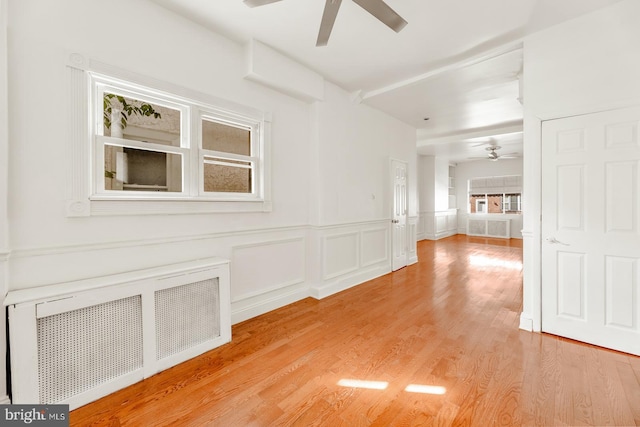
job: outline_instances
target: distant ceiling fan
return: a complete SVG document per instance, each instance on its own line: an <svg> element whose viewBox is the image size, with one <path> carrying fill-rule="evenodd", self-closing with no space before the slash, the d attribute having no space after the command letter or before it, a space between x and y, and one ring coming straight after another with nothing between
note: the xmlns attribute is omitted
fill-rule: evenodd
<svg viewBox="0 0 640 427"><path fill-rule="evenodd" d="M352 0L357 4L383 23L396 32L402 30L408 23L382 0ZM316 46L326 46L338 13L342 0L326 0L325 6L317 40ZM250 7L256 7L278 2L283 0L244 0L245 4Z"/></svg>
<svg viewBox="0 0 640 427"><path fill-rule="evenodd" d="M497 161L499 159L509 159L518 158L517 153L511 153L500 155L496 152L503 147L496 145L492 145L485 148L485 150L489 152L487 157L472 157L469 159L485 159L493 161Z"/></svg>

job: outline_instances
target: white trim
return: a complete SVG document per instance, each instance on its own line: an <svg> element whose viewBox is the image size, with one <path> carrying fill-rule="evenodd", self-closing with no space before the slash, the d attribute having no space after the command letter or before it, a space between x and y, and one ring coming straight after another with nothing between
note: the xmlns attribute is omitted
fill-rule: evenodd
<svg viewBox="0 0 640 427"><path fill-rule="evenodd" d="M12 388L11 392L13 401L26 402L39 402L38 364L37 331L37 322L35 314L36 308L34 305L24 305L22 306L10 306L8 310L8 317L9 327L14 322L20 325L20 334L15 334L9 333L9 338L10 346L13 350L10 355L10 361L13 374ZM18 355L16 349L25 350L23 354ZM20 375L20 381L17 381L16 374Z"/></svg>
<svg viewBox="0 0 640 427"><path fill-rule="evenodd" d="M227 264L228 260L220 258L206 258L187 262L183 262L157 267L99 277L81 280L36 287L8 292L4 302L5 306L35 302L46 302L50 299L58 300L68 295L72 295L85 291L116 286L129 283L142 281L154 277L175 275L198 268L208 268Z"/></svg>
<svg viewBox="0 0 640 427"><path fill-rule="evenodd" d="M232 251L239 249L257 247L264 246L268 246L276 244L295 242L299 241L305 243L305 237L291 237L293 238L288 238L274 239L245 244L235 245L232 247Z"/></svg>
<svg viewBox="0 0 640 427"><path fill-rule="evenodd" d="M591 104L584 106L567 107L559 109L549 109L535 114L538 121L546 121L578 116L602 112L617 110L632 107L636 107L640 105L640 97L631 97L629 98L613 102L609 102L604 104Z"/></svg>
<svg viewBox="0 0 640 427"><path fill-rule="evenodd" d="M350 227L370 225L381 224L385 224L385 226L390 222L391 218L385 218L381 219L364 221L359 221L340 223L334 223L319 225L309 225L308 228L312 230L317 230L321 231L323 230L345 228Z"/></svg>
<svg viewBox="0 0 640 427"><path fill-rule="evenodd" d="M160 214L165 215L180 214L223 213L256 212L269 212L273 209L271 202L265 201L222 201L175 199L177 200L96 200L91 200L90 209L90 215L149 215Z"/></svg>
<svg viewBox="0 0 640 427"><path fill-rule="evenodd" d="M272 210L270 169L271 113L244 106L212 96L94 61L76 53L71 53L68 60L70 102L69 143L68 193L66 197L66 217L82 217L96 215L192 214L226 212L268 212ZM256 146L259 152L253 172L260 175L253 180L256 186L253 193L246 195L210 193L200 192L200 180L196 184L194 176L201 168L192 154L200 149L195 135L190 136L191 147L185 147L183 141L182 148L190 150L187 158L183 158L184 193L162 193L161 199L155 191L121 195L101 189L102 169L91 152L96 149L90 142L95 140L94 145L102 147L103 142L90 131L92 118L86 112L96 79L100 82L116 84L120 80L133 87L139 85L139 90L163 92L166 99L173 99L180 104L193 104L192 107L209 115L218 111L225 117L244 123L252 122L252 128L260 129ZM99 75L112 76L104 80ZM189 131L180 137L187 138ZM194 113L190 125L196 119Z"/></svg>
<svg viewBox="0 0 640 427"><path fill-rule="evenodd" d="M66 213L68 217L81 217L90 215L91 205L89 201L91 176L90 167L92 163L90 152L90 136L88 128L88 122L89 118L86 109L89 102L89 89L84 71L69 66L68 82L69 88L68 106L69 116L67 153L69 153L68 157L67 178ZM84 58L78 57L73 57L78 61Z"/></svg>
<svg viewBox="0 0 640 427"><path fill-rule="evenodd" d="M309 228L305 226L287 226L283 227L260 228L231 231L212 232L211 233L160 238L138 239L114 242L102 243L89 243L81 245L59 246L36 248L28 248L15 250L10 253L12 258L21 258L68 254L72 253L126 248L144 246L152 246L202 240L219 239L230 237L237 237L278 232L301 231L305 231Z"/></svg>
<svg viewBox="0 0 640 427"><path fill-rule="evenodd" d="M337 293L356 286L368 281L374 279L391 272L391 268L389 264L382 266L376 266L341 277L336 280L326 283L311 285L309 288L309 292L312 297L316 299L322 299Z"/></svg>
<svg viewBox="0 0 640 427"><path fill-rule="evenodd" d="M8 395L5 395L0 397L0 405L4 405L11 404L11 400L10 400Z"/></svg>
<svg viewBox="0 0 640 427"><path fill-rule="evenodd" d="M304 283L299 284L292 284L267 291L258 295L252 297L248 297L241 300L237 299L232 303L231 310L231 321L233 325L238 323L301 300L305 298L309 297L309 287Z"/></svg>
<svg viewBox="0 0 640 427"><path fill-rule="evenodd" d="M521 313L520 318L519 330L520 329L525 330L530 332L534 332L533 323L533 319L524 313Z"/></svg>
<svg viewBox="0 0 640 427"><path fill-rule="evenodd" d="M244 293L235 297L231 300L232 304L262 296L294 286L304 284L306 279L302 278L296 278L289 281L285 282L266 288L257 291Z"/></svg>

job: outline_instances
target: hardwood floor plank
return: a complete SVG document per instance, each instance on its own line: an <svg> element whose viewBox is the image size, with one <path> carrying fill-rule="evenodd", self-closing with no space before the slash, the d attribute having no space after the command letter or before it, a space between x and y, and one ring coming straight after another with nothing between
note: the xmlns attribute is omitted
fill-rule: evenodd
<svg viewBox="0 0 640 427"><path fill-rule="evenodd" d="M616 368L618 372L622 387L624 391L629 408L632 413L633 418L636 425L640 425L640 405L637 405L637 402L640 402L640 379L635 374L631 365L622 361L616 361Z"/></svg>
<svg viewBox="0 0 640 427"><path fill-rule="evenodd" d="M233 326L232 342L71 412L70 426L305 426L473 426L640 425L640 358L545 334L529 333L518 329L522 302L522 241L476 238L460 235L434 242L425 240L417 245L420 262L319 301L308 298ZM387 387L376 389L338 385L341 379L383 381ZM425 386L419 392L407 390L408 385Z"/></svg>

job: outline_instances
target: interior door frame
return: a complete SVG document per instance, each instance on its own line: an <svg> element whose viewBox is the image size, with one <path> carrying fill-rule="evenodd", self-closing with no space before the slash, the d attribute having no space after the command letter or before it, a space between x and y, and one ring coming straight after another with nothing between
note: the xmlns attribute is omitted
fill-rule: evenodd
<svg viewBox="0 0 640 427"><path fill-rule="evenodd" d="M523 311L520 317L520 329L536 332L542 332L542 209L542 153L542 124L546 121L619 109L636 107L640 106L640 97L617 102L595 104L558 110L543 111L538 113L527 114L525 109L523 160L523 197L527 197L522 202L526 207L527 214L523 218Z"/></svg>
<svg viewBox="0 0 640 427"><path fill-rule="evenodd" d="M390 265L391 269L393 272L394 252L394 225L392 222L394 218L395 173L393 165L394 162L402 163L405 167L406 173L405 200L407 204L405 214L405 266L409 265L409 212L408 208L409 184L409 164L407 161L389 157L389 176L390 182L389 186L390 192L389 202L390 206L390 221L389 219L390 229L389 241Z"/></svg>

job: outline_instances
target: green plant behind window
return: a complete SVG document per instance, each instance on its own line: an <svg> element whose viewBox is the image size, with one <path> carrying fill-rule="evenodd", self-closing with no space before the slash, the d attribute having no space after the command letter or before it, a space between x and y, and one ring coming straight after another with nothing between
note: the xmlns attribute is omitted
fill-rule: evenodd
<svg viewBox="0 0 640 427"><path fill-rule="evenodd" d="M112 113L114 108L120 111L120 122L122 129L126 128L128 120L131 115L136 115L149 117L152 116L157 119L161 118L161 114L155 110L151 104L145 103L141 103L138 105L132 102L128 102L125 97L106 92L103 97L103 117L104 125L107 129L111 129L112 119ZM117 101L120 105L114 105L112 103Z"/></svg>

